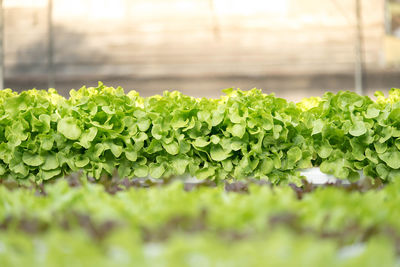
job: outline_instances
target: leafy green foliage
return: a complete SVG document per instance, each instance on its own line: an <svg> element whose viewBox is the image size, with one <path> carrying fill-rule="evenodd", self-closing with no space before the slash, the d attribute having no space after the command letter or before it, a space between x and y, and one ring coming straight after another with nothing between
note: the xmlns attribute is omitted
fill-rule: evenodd
<svg viewBox="0 0 400 267"><path fill-rule="evenodd" d="M337 94L327 93L320 99L318 104L315 103L303 113L304 119L312 122L312 145L316 150L319 157L315 159L314 165L320 165L323 172L332 174L339 178L358 179L359 175L357 171L362 170L366 176L390 180L399 176L400 160L400 152L396 144L400 134L399 126L400 118L397 114L400 104L398 96L400 89L392 89L387 100L380 91L376 93L377 101L373 101L368 97L349 92L341 92ZM299 102L298 107L305 106ZM305 103L310 102L305 99Z"/></svg>
<svg viewBox="0 0 400 267"><path fill-rule="evenodd" d="M211 187L202 186L186 191L181 182L147 188L128 188L113 195L106 192L101 184L88 182L84 178L79 186L71 188L65 179L43 186L45 194L38 197L34 190L21 188L10 190L0 185L0 236L1 244L0 261L3 266L68 266L72 263L76 266L110 266L116 264L120 266L205 266L216 266L263 266L271 264L277 266L396 266L399 254L400 226L399 222L400 184L396 181L379 190L372 190L362 193L338 187L320 187L302 195L301 201L290 186L248 185L248 190L241 193L227 192L228 184Z"/></svg>
<svg viewBox="0 0 400 267"><path fill-rule="evenodd" d="M368 97L349 92L327 93L321 98L310 98L296 104L274 96L262 94L260 90L245 91L228 89L220 99L198 99L175 92L166 92L161 96L143 98L135 91L125 94L122 88L107 87L100 83L98 87L82 88L77 91L71 90L69 99L62 98L54 90L44 91L31 90L18 94L8 89L0 92L0 175L18 180L40 182L79 170L97 179L104 175L112 175L116 170L121 177L145 177L149 175L155 178L188 174L203 179L216 179L253 177L268 180L275 183L299 182L298 169L320 166L322 170L341 178L358 179L360 169L368 177L392 180L400 175L400 132L399 128L400 116L399 90L392 89L387 99L379 92L375 102Z"/></svg>

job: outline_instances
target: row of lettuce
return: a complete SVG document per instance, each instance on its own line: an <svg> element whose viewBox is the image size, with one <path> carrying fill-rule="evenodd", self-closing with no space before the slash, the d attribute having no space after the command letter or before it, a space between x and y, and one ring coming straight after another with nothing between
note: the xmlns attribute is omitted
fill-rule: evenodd
<svg viewBox="0 0 400 267"><path fill-rule="evenodd" d="M343 179L357 180L361 169L367 177L393 180L400 175L400 89L392 89L386 98L379 92L375 101L366 96L361 96L351 92L327 93L321 98L308 98L296 104L255 89L248 91L228 89L220 99L195 98L183 95L178 92L166 92L161 96L141 97L134 90L125 95L123 88L107 87L100 83L98 87L82 88L77 91L71 90L69 99L60 96L55 90L41 91L32 89L19 94L9 89L0 91L0 176L22 181L40 182L81 170L86 174L97 179L104 175L113 175L116 171L120 177L168 177L174 175L189 175L202 179L214 179L254 177L268 180L274 183L299 182L298 170L319 165L322 171Z"/></svg>
<svg viewBox="0 0 400 267"><path fill-rule="evenodd" d="M133 188L111 195L99 183L84 183L79 187L71 188L65 180L61 179L55 183L45 185L46 196L37 197L34 190L20 188L12 190L0 186L0 262L1 266L97 266L133 266L251 266L397 266L400 253L399 195L400 183L396 181L379 190L370 190L361 194L357 191L350 192L337 187L321 187L303 195L301 201L289 186L270 187L253 184L249 186L249 194L226 192L221 184L216 187L200 187L186 193L182 183L176 182L163 187Z"/></svg>

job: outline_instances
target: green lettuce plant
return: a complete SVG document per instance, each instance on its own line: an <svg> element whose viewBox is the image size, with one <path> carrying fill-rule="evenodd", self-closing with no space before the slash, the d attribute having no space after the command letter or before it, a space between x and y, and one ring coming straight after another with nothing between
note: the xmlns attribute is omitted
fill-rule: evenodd
<svg viewBox="0 0 400 267"><path fill-rule="evenodd" d="M397 248L400 232L399 215L400 198L399 193L400 183L396 181L379 190L372 189L362 193L341 187L319 187L309 192L305 190L300 198L288 185L274 186L250 184L247 193L226 192L223 184L212 187L199 187L187 192L181 182L147 188L127 188L113 195L105 191L103 185L96 183L88 183L84 178L79 186L71 187L66 180L60 179L54 183L45 184L42 195L38 196L34 189L20 187L10 190L0 185L0 262L2 266L69 266L73 263L82 266L119 264L129 266L133 263L148 266L175 266L200 265L206 262L211 266L219 264L233 266L264 266L271 263L280 266L296 266L300 263L305 266L377 266L394 266L400 253Z"/></svg>
<svg viewBox="0 0 400 267"><path fill-rule="evenodd" d="M378 92L376 101L350 92L327 93L321 98L306 99L296 104L271 95L266 95L256 89L245 91L230 89L224 90L225 95L218 99L196 98L183 95L178 92L166 92L162 95L143 98L133 90L126 95L122 88L107 87L100 83L98 87L83 88L71 91L68 100L52 89L48 91L29 90L18 94L8 89L0 92L0 173L3 178L15 179L22 183L30 181L38 183L80 170L86 174L97 179L105 175L112 176L116 171L120 177L151 177L155 178L188 175L203 179L220 180L230 178L239 179L250 177L269 180L273 183L301 182L298 170L318 166L324 171L342 179L358 180L360 170L367 176L390 181L400 175L400 146L398 125L400 118L399 89L391 89L388 99Z"/></svg>

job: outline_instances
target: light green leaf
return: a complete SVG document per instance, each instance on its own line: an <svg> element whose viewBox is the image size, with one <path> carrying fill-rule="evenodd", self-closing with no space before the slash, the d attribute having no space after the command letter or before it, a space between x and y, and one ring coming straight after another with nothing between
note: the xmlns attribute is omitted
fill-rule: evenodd
<svg viewBox="0 0 400 267"><path fill-rule="evenodd" d="M141 118L139 118L137 123L139 130L143 132L148 130L150 126L151 123L149 119Z"/></svg>
<svg viewBox="0 0 400 267"><path fill-rule="evenodd" d="M320 119L318 119L313 122L313 127L312 134L310 135L314 135L320 133L321 133L324 126L324 122Z"/></svg>
<svg viewBox="0 0 400 267"><path fill-rule="evenodd" d="M371 149L367 148L365 150L365 154L366 158L372 162L372 163L377 164L378 164L379 159L378 158L376 151L372 151Z"/></svg>
<svg viewBox="0 0 400 267"><path fill-rule="evenodd" d="M32 153L30 152L24 152L22 158L23 162L26 164L30 166L38 166L42 165L45 161L44 157L40 156L42 155Z"/></svg>
<svg viewBox="0 0 400 267"><path fill-rule="evenodd" d="M206 122L210 120L211 114L210 112L205 110L202 110L197 113L197 118L198 116L199 121L204 122L202 121Z"/></svg>
<svg viewBox="0 0 400 267"><path fill-rule="evenodd" d="M245 118L241 117L238 113L238 111L234 111L229 114L230 115L229 119L230 119L232 123L236 124L237 123L241 123L245 121Z"/></svg>
<svg viewBox="0 0 400 267"><path fill-rule="evenodd" d="M11 164L10 165L10 170L14 172L15 173L20 174L25 177L26 176L28 175L29 171L28 167L22 162L19 162L19 163L15 165Z"/></svg>
<svg viewBox="0 0 400 267"><path fill-rule="evenodd" d="M159 178L164 174L165 170L165 168L163 164L157 163L151 163L149 167L149 173L151 177L155 178Z"/></svg>
<svg viewBox="0 0 400 267"><path fill-rule="evenodd" d="M391 119L394 121L400 121L400 108L396 108L394 109L390 112L389 117Z"/></svg>
<svg viewBox="0 0 400 267"><path fill-rule="evenodd" d="M96 157L100 157L100 155L104 152L105 148L105 146L103 144L99 143L94 146L94 150L93 155Z"/></svg>
<svg viewBox="0 0 400 267"><path fill-rule="evenodd" d="M219 143L221 139L216 135L212 135L210 138L210 141L214 144L218 144Z"/></svg>
<svg viewBox="0 0 400 267"><path fill-rule="evenodd" d="M6 172L6 168L2 165L0 165L0 176L5 174Z"/></svg>
<svg viewBox="0 0 400 267"><path fill-rule="evenodd" d="M386 152L387 148L387 143L385 143L375 142L374 145L374 147L377 153L381 154L385 152Z"/></svg>
<svg viewBox="0 0 400 267"><path fill-rule="evenodd" d="M268 174L272 172L274 168L274 161L272 159L268 158L263 160L262 160L260 168L262 174Z"/></svg>
<svg viewBox="0 0 400 267"><path fill-rule="evenodd" d="M61 170L59 169L53 169L55 170L43 171L42 170L41 176L43 179L44 180L48 180L60 174L61 172Z"/></svg>
<svg viewBox="0 0 400 267"><path fill-rule="evenodd" d="M57 131L64 135L67 139L74 140L78 140L81 135L82 132L77 123L77 120L71 117L67 117L62 119L58 122L57 129Z"/></svg>
<svg viewBox="0 0 400 267"><path fill-rule="evenodd" d="M365 151L366 147L364 143L362 143L358 140L354 138L353 137L350 141L351 147L352 147L352 151L351 152L353 157L357 160L361 161L365 159Z"/></svg>
<svg viewBox="0 0 400 267"><path fill-rule="evenodd" d="M293 147L289 149L287 153L288 159L289 162L293 164L300 160L302 156L302 152L300 148L298 147Z"/></svg>
<svg viewBox="0 0 400 267"><path fill-rule="evenodd" d="M233 140L230 146L230 147L233 151L237 151L241 149L242 147L244 142L238 141L240 140L235 140L234 142Z"/></svg>
<svg viewBox="0 0 400 267"><path fill-rule="evenodd" d="M148 167L145 165L138 165L134 167L134 175L137 177L144 177L148 176Z"/></svg>
<svg viewBox="0 0 400 267"><path fill-rule="evenodd" d="M233 167L232 161L228 159L223 161L222 160L222 165L224 170L228 172L232 171Z"/></svg>
<svg viewBox="0 0 400 267"><path fill-rule="evenodd" d="M115 114L115 111L111 110L112 109L108 106L102 106L101 109L106 113L110 115Z"/></svg>
<svg viewBox="0 0 400 267"><path fill-rule="evenodd" d="M328 158L332 152L333 150L333 149L328 142L324 142L322 145L317 148L317 152L320 157L323 158Z"/></svg>
<svg viewBox="0 0 400 267"><path fill-rule="evenodd" d="M394 169L399 169L400 167L400 152L394 147L390 147L386 152L382 154L378 154L378 157L386 163L387 163L388 166Z"/></svg>
<svg viewBox="0 0 400 267"><path fill-rule="evenodd" d="M137 159L138 154L137 151L135 151L125 150L125 154L126 158L130 161L135 162Z"/></svg>
<svg viewBox="0 0 400 267"><path fill-rule="evenodd" d="M376 172L378 173L379 177L380 178L384 180L386 179L389 173L389 169L385 166L386 165L381 163L376 166Z"/></svg>
<svg viewBox="0 0 400 267"><path fill-rule="evenodd" d="M44 126L43 132L48 132L50 128L50 123L51 117L49 115L45 114L41 114L40 116L39 114L39 121L41 121Z"/></svg>
<svg viewBox="0 0 400 267"><path fill-rule="evenodd" d="M273 138L275 139L279 139L281 131L283 130L283 127L280 125L274 125L273 130Z"/></svg>
<svg viewBox="0 0 400 267"><path fill-rule="evenodd" d="M341 179L345 179L348 178L349 174L349 170L345 167L344 166L344 159L337 159L339 160L331 161L326 161L322 162L320 166L320 170L325 173L332 174L336 177Z"/></svg>
<svg viewBox="0 0 400 267"><path fill-rule="evenodd" d="M271 116L268 117L264 119L263 119L262 123L262 127L263 129L268 131L272 129L273 127L273 120Z"/></svg>
<svg viewBox="0 0 400 267"><path fill-rule="evenodd" d="M349 133L353 136L360 136L366 133L366 128L364 122L360 121L355 121L350 128Z"/></svg>
<svg viewBox="0 0 400 267"><path fill-rule="evenodd" d="M209 140L208 142L206 137L199 137L195 139L196 140L192 142L193 145L197 147L203 147L207 146L210 142Z"/></svg>
<svg viewBox="0 0 400 267"><path fill-rule="evenodd" d="M161 141L155 140L157 139L152 139L150 143L146 149L145 148L145 152L152 154L157 153L157 152L162 150L163 147L162 146L160 142Z"/></svg>
<svg viewBox="0 0 400 267"><path fill-rule="evenodd" d="M246 130L244 125L240 124L234 124L232 128L231 127L229 132L232 134L232 135L237 137L242 138L245 133Z"/></svg>
<svg viewBox="0 0 400 267"><path fill-rule="evenodd" d="M167 144L163 142L162 143L163 148L168 152L166 153L172 154L170 155L175 155L179 153L179 146L177 142L175 141L174 141L169 144Z"/></svg>
<svg viewBox="0 0 400 267"><path fill-rule="evenodd" d="M87 157L79 157L76 161L75 159L75 163L76 167L81 168L82 168L89 164L89 158Z"/></svg>
<svg viewBox="0 0 400 267"><path fill-rule="evenodd" d="M215 173L215 168L213 167L206 167L208 168L203 168L196 171L196 178L200 179L204 179L212 177Z"/></svg>
<svg viewBox="0 0 400 267"><path fill-rule="evenodd" d="M56 155L52 154L45 156L45 162L43 166L41 168L44 170L50 170L55 169L59 167L59 163L57 158Z"/></svg>
<svg viewBox="0 0 400 267"><path fill-rule="evenodd" d="M382 134L381 138L379 140L380 143L384 143L385 142L391 137L392 137L393 133L393 127L389 126L386 126L388 127L384 127L381 131L380 134Z"/></svg>
<svg viewBox="0 0 400 267"><path fill-rule="evenodd" d="M52 136L44 136L40 138L40 142L41 142L40 148L44 150L51 150L54 143L54 137Z"/></svg>
<svg viewBox="0 0 400 267"><path fill-rule="evenodd" d="M152 136L156 139L159 140L163 138L162 129L161 130L161 125L157 124L156 124L154 125L153 126L151 132Z"/></svg>
<svg viewBox="0 0 400 267"><path fill-rule="evenodd" d="M216 126L220 124L223 120L224 118L224 113L214 112L212 118L211 122L212 126Z"/></svg>
<svg viewBox="0 0 400 267"><path fill-rule="evenodd" d="M132 137L132 138L136 143L144 141L148 139L148 135L147 134L143 132L140 132L138 133L133 136Z"/></svg>
<svg viewBox="0 0 400 267"><path fill-rule="evenodd" d="M94 140L97 134L98 130L96 127L91 127L81 135L80 139L80 143L83 147L88 149L90 146L90 142Z"/></svg>
<svg viewBox="0 0 400 267"><path fill-rule="evenodd" d="M366 118L374 118L378 117L378 116L380 112L381 111L373 106L369 106L365 115Z"/></svg>
<svg viewBox="0 0 400 267"><path fill-rule="evenodd" d="M117 158L121 155L123 151L123 147L119 145L112 143L111 143L110 147L111 151L116 158Z"/></svg>
<svg viewBox="0 0 400 267"><path fill-rule="evenodd" d="M129 165L130 165L125 159L118 167L118 175L120 178L124 178L128 177L131 173L131 170Z"/></svg>
<svg viewBox="0 0 400 267"><path fill-rule="evenodd" d="M216 161L222 161L229 157L230 155L230 151L228 152L224 150L221 146L217 145L211 148L210 153L211 158Z"/></svg>
<svg viewBox="0 0 400 267"><path fill-rule="evenodd" d="M184 174L189 163L189 160L185 158L179 157L175 157L172 161L172 166L175 170L177 175L181 175Z"/></svg>
<svg viewBox="0 0 400 267"><path fill-rule="evenodd" d="M182 118L184 117L180 117L174 116L174 117L171 122L171 126L175 129L182 128L188 125L189 120L187 119Z"/></svg>

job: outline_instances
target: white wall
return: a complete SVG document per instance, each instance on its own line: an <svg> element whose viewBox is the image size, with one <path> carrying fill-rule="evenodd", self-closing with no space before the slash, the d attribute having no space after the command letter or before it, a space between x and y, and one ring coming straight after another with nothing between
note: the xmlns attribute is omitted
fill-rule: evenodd
<svg viewBox="0 0 400 267"><path fill-rule="evenodd" d="M354 42L355 34L354 1L344 0L329 1L309 0L267 0L263 1L255 0L242 1L236 0L54 0L55 60L58 75L123 75L145 77L159 76L262 75L270 74L333 73L354 71ZM6 76L33 75L43 75L46 69L46 0L5 0L5 50ZM384 24L383 0L362 0L363 10L365 49L365 57L368 69L384 68L383 46Z"/></svg>

